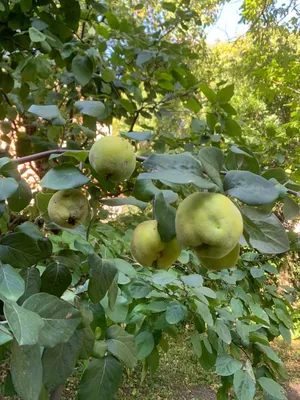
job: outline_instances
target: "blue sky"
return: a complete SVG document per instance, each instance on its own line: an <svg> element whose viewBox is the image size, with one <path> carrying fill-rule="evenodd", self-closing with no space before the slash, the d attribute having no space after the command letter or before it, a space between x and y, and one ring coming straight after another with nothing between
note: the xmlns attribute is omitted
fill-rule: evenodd
<svg viewBox="0 0 300 400"><path fill-rule="evenodd" d="M243 2L243 0L233 0L229 3L227 3L219 10L219 18L217 22L211 27L207 28L207 39L208 43L212 44L219 40L224 41L228 41L229 38L233 39L239 36L247 31L247 26L243 24L238 24L239 19L240 21L239 9Z"/></svg>

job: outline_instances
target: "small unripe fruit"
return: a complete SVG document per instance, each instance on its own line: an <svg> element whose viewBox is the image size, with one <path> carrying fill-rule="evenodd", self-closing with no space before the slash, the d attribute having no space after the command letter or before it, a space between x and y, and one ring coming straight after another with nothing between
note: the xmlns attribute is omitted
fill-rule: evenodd
<svg viewBox="0 0 300 400"><path fill-rule="evenodd" d="M89 160L91 165L96 172L103 177L117 183L130 178L136 167L136 159L133 147L127 140L121 137L113 136L106 136L95 142L92 147L89 154Z"/></svg>
<svg viewBox="0 0 300 400"><path fill-rule="evenodd" d="M87 218L89 214L89 203L87 199L82 192L77 189L67 189L65 190L61 190L55 193L51 198L48 205L48 212L50 219L58 225L65 228L73 229L83 223Z"/></svg>
<svg viewBox="0 0 300 400"><path fill-rule="evenodd" d="M175 262L181 253L181 247L176 237L168 242L162 242L162 241L157 228L157 221L153 220L143 222L136 227L133 233L131 244L131 252L135 259L142 265L148 267L152 266L159 269L167 269Z"/></svg>

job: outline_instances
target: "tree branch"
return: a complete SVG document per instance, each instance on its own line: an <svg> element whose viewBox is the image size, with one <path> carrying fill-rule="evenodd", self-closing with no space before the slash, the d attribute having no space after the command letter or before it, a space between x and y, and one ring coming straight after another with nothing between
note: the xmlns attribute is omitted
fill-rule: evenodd
<svg viewBox="0 0 300 400"><path fill-rule="evenodd" d="M33 155L22 157L14 159L12 160L14 161L20 165L29 162L41 159L46 158L52 154L56 154L56 153L60 154L64 153L68 151L73 152L80 152L81 150L64 149L60 148L61 149L55 149L33 154ZM300 192L298 192L294 190L286 188L288 193L289 193L297 197L300 197ZM144 162L148 157L140 156L136 156L136 160L140 162ZM228 173L225 171L220 171L220 174L225 176Z"/></svg>
<svg viewBox="0 0 300 400"><path fill-rule="evenodd" d="M80 152L83 150L77 150L62 148L57 148L59 149L55 149L44 151L45 152L36 153L31 155L18 158L12 160L14 161L20 165L25 163L34 161L45 158L53 154L61 154L67 152ZM136 156L136 160L141 162L146 161L147 157L140 156Z"/></svg>

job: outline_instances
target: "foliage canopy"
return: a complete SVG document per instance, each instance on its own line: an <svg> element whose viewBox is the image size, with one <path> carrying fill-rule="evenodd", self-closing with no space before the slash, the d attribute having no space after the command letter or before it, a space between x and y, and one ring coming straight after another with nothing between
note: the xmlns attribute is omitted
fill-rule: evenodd
<svg viewBox="0 0 300 400"><path fill-rule="evenodd" d="M277 381L286 378L285 367L269 343L279 335L290 343L292 324L290 313L294 289L279 286L279 271L271 258L290 252L299 252L300 240L288 222L299 217L300 170L299 165L299 82L295 78L299 72L297 18L281 20L295 3L277 8L274 2L244 2L243 17L250 25L249 34L234 44L219 43L211 49L206 46L203 28L215 20L218 1L191 2L187 1L108 2L67 0L0 0L0 122L1 133L0 184L0 355L10 351L13 388L23 400L45 400L50 392L55 395L71 374L78 360L84 360L85 369L78 393L78 399L114 399L125 368L133 368L139 360L143 363L143 380L148 371L155 374L159 361L159 352L167 350L168 337L176 335L176 324L188 323L191 327L191 344L204 370L214 369L220 377L219 399L227 399L232 386L237 400L251 400L260 388L267 398L284 399L283 389ZM141 221L157 219L159 236L166 242L174 237L176 209L183 199L197 191L219 192L228 195L241 211L245 223L238 265L230 270L210 271L204 267L191 249L184 249L171 269L165 270L144 267L133 260L130 253L130 242L133 230ZM130 179L120 184L104 178L90 166L88 155L97 135L106 129L131 141L135 148L137 166ZM73 229L61 229L50 220L47 209L54 191L79 188L88 197L91 210L89 221ZM26 176L25 163L29 163L40 180L33 191ZM124 206L125 214L117 216L105 206Z"/></svg>

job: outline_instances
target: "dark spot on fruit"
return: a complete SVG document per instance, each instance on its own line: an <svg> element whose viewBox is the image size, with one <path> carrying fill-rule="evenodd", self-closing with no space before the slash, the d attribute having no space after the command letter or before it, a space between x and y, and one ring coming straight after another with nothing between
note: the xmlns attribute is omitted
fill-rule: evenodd
<svg viewBox="0 0 300 400"><path fill-rule="evenodd" d="M76 222L76 219L74 217L70 216L68 220L68 223L73 226L75 226Z"/></svg>

